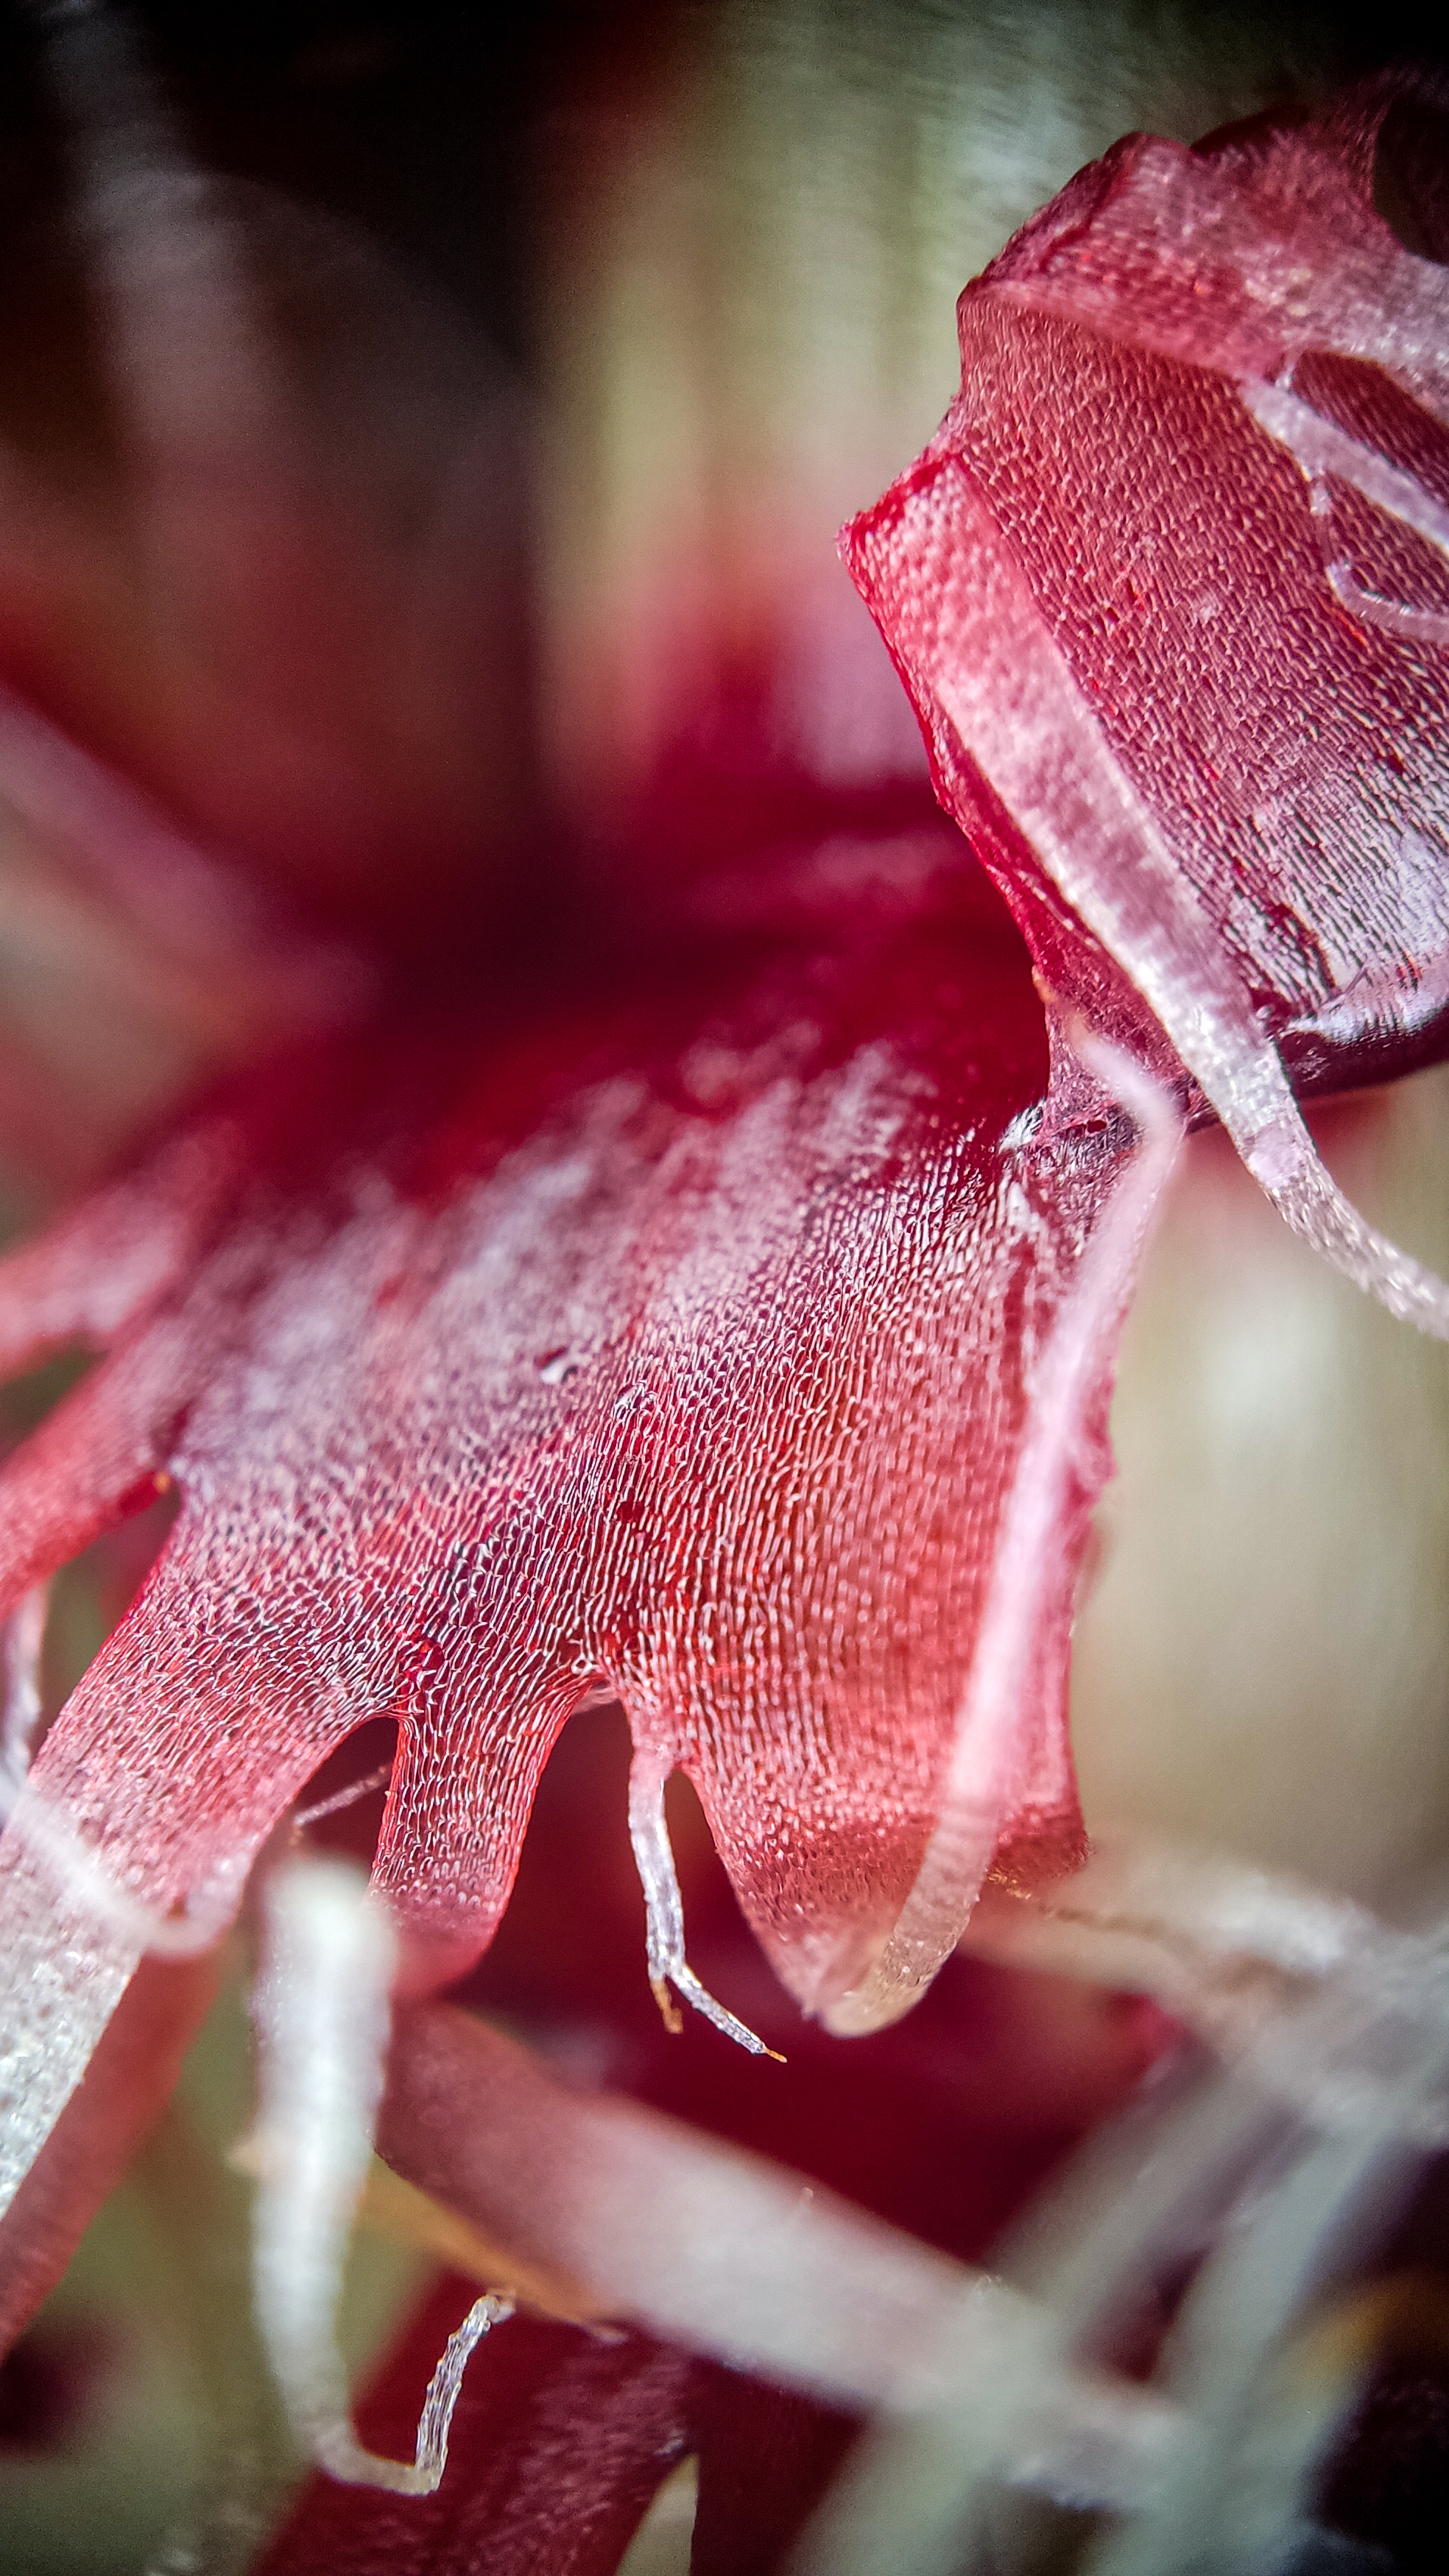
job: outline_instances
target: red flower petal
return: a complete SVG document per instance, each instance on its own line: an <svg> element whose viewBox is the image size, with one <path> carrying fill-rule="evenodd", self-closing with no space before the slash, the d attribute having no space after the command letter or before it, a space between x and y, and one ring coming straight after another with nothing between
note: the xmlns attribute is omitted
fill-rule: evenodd
<svg viewBox="0 0 1449 2576"><path fill-rule="evenodd" d="M136 1310L100 1367L11 1468L6 1525L11 1598L165 1473L180 1484L180 1519L148 1587L54 1726L27 1792L125 1888L161 1912L229 1885L329 1749L366 1718L394 1713L402 1739L376 1865L425 1977L456 1973L484 1946L507 1898L538 1773L567 1714L601 1677L621 1692L644 1764L690 1772L747 1915L800 2000L862 2026L902 2008L952 1944L991 1860L1028 1845L1059 1864L1078 1843L1063 1707L1068 1618L1089 1508L1105 1470L1104 1415L1115 1330L1164 1154L1134 1158L1131 1123L1079 1070L1042 1111L1042 1020L1022 959L956 842L936 837L856 853L855 891L808 940L792 931L788 867L808 877L818 853L785 862L775 932L607 967L608 1004L575 987L511 1033L401 1034L295 1064L241 1107L243 1183L203 1170L183 1221L206 1247L169 1298L152 1304L171 1255L137 1258ZM20 1815L2 1850L17 2051L30 2014L20 1960L75 1948L77 1911ZM141 1943L135 1922L85 1932L96 1963L70 2052L51 2041L28 2086L20 2131L39 2141ZM87 1220L14 1273L38 1346L67 1308L83 1323ZM931 1885L883 1979L846 2006L909 1896L930 1845ZM153 1176L157 1228L171 1242L175 1204Z"/></svg>
<svg viewBox="0 0 1449 2576"><path fill-rule="evenodd" d="M1366 1227L1326 1179L1293 1101L1288 1065L1321 1082L1356 1081L1439 1052L1449 984L1449 272L1405 250L1370 203L1366 173L1388 89L1322 128L1266 130L1195 150L1131 137L1069 187L961 297L962 393L919 463L844 538L851 568L886 633L929 736L938 791L1004 887L1050 987L1211 1104L1288 1220L1399 1313L1449 1332L1449 1292Z"/></svg>

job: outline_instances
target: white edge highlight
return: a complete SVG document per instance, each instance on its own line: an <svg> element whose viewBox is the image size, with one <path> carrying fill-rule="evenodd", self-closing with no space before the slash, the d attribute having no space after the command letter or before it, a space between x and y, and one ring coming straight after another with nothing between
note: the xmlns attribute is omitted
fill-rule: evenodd
<svg viewBox="0 0 1449 2576"><path fill-rule="evenodd" d="M1019 1789L1021 1704L1047 1598L1059 1579L1059 1535L1079 1445L1082 1420L1128 1303L1149 1229L1181 1141L1182 1122L1170 1096L1134 1060L1102 1041L1077 1034L1072 1043L1082 1063L1131 1114L1140 1132L1138 1149L1094 1230L1030 1391L1030 1421L1006 1506L936 1825L911 1892L868 1977L826 2009L822 2019L838 2035L864 2034L906 2011L960 1939Z"/></svg>

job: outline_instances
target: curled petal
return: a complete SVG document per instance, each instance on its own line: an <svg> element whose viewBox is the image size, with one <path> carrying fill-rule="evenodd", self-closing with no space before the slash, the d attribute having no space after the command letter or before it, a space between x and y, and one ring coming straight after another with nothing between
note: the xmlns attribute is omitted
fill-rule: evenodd
<svg viewBox="0 0 1449 2576"><path fill-rule="evenodd" d="M930 742L938 792L1000 880L1053 990L1216 1111L1288 1222L1398 1315L1449 1335L1449 1290L1365 1223L1324 1173L1295 1102L1288 1069L1330 1083L1397 1069L1432 1052L1449 982L1449 770L1445 761L1449 668L1424 619L1449 606L1445 272L1403 251L1369 201L1344 130L1326 127L1191 152L1139 136L1076 180L961 297L962 393L920 461L843 539L852 570L894 650ZM1318 497L1327 476L1366 514L1366 562L1387 547L1406 582L1425 578L1423 619L1349 621L1320 550Z"/></svg>

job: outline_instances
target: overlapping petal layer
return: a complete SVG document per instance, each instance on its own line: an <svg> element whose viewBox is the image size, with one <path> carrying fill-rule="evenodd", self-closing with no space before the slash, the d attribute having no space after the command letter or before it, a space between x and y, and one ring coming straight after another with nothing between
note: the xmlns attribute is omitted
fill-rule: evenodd
<svg viewBox="0 0 1449 2576"><path fill-rule="evenodd" d="M1322 1085L1393 1071L1436 1052L1449 975L1449 414L1449 271L1403 246L1371 200L1375 148L1386 118L1415 108L1389 85L1320 128L1271 124L1189 150L1151 137L1129 137L1027 226L959 302L963 389L924 456L845 537L849 562L894 651L931 743L938 791L999 878L1050 986L1216 1110L1288 1219L1397 1310L1444 1332L1445 1292L1363 1225L1326 1182L1295 1109L1287 1071Z"/></svg>

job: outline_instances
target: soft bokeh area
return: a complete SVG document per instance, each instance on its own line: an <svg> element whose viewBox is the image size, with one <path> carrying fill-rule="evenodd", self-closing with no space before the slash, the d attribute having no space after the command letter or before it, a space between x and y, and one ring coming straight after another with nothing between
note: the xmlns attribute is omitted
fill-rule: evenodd
<svg viewBox="0 0 1449 2576"><path fill-rule="evenodd" d="M1097 1580L1078 1622L1074 1664L1074 1733L1089 1824L1154 1828L1300 1874L1408 1920L1442 1894L1449 1841L1449 1357L1442 1346L1402 1330L1293 1241L1216 1132L1190 1139L1124 1340L1113 1425L1119 1475L1098 1514L1103 1543ZM1383 1093L1317 1111L1315 1129L1336 1176L1384 1228L1441 1270L1449 1256L1449 1083L1438 1069Z"/></svg>

